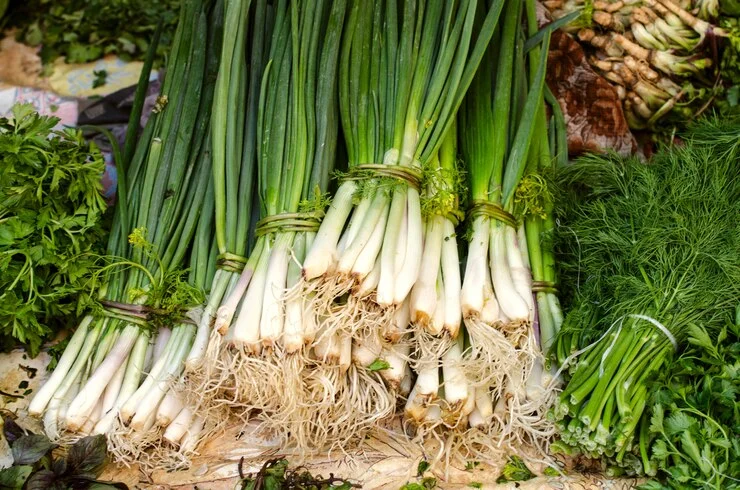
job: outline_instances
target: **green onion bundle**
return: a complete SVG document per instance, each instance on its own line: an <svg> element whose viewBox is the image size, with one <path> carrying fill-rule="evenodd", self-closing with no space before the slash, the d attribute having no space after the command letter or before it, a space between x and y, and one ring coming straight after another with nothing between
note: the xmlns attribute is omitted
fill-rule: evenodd
<svg viewBox="0 0 740 490"><path fill-rule="evenodd" d="M160 370L176 376L192 339L192 325L182 321L187 309L202 302L202 292L187 283L182 267L193 242L203 208L208 209L211 181L210 152L208 146L208 115L212 91L207 76L213 53L206 49L215 34L209 27L209 10L195 1L186 1L183 6L168 71L156 109L134 152L131 137L124 154L131 157L130 166L119 160L119 201L108 251L116 258L102 269L104 282L100 288L101 307L86 316L72 337L52 376L36 395L29 408L30 413L44 416L46 431L55 438L64 431L74 433L108 433L121 422L146 431L155 423L157 404L165 396L153 371ZM206 226L200 226L201 241L210 233ZM138 91L138 104L142 104L145 84ZM199 252L198 268L203 267L204 252ZM146 381L142 373L150 373Z"/></svg>
<svg viewBox="0 0 740 490"><path fill-rule="evenodd" d="M527 168L537 170L539 157L549 160L549 149L543 145L542 136L547 134L543 92L549 30L545 30L530 50L526 50L522 19L526 12L530 36L536 33L534 2L522 3L513 1L506 4L504 20L498 34L498 42L489 50L459 114L459 133L462 158L468 170L470 207L468 211L470 237L461 293L461 304L469 346L462 362L471 390L467 421L475 430L465 434L469 446L496 451L516 445L523 439L536 444L545 442L551 431L545 418L547 398L526 390L530 384L541 384L539 373L543 357L535 321L538 306L534 294L527 240L517 199ZM531 252L537 257L535 246Z"/></svg>
<svg viewBox="0 0 740 490"><path fill-rule="evenodd" d="M254 5L253 24L249 24L251 0L227 0L220 14L223 30L220 58L211 108L211 126L210 141L213 158L212 166L215 215L215 242L218 250L217 267L210 290L209 298L202 315L193 349L186 360L184 392L176 396L189 414L183 413L181 419L193 418L195 411L204 415L216 408L210 401L222 397L223 377L231 377L227 372L228 358L220 358L221 340L253 275L255 264L247 258L253 226L253 208L256 203L255 183L257 168L257 111L269 44L265 45L271 28L271 18L264 1ZM187 427L187 423L180 419L176 427ZM251 62L247 65L247 52ZM249 26L253 29L248 37Z"/></svg>
<svg viewBox="0 0 740 490"><path fill-rule="evenodd" d="M514 214L514 193L524 173L538 115L542 109L545 60L541 59L529 83L526 94L521 93L521 87L527 87L528 81L523 74L524 60L517 57L517 44L522 41L519 29L521 10L516 6L507 11L495 64L493 51L479 73L460 114L461 151L468 169L471 204L469 215L471 234L461 294L462 312L474 346L480 346L480 353L489 356L497 356L496 349L510 345L515 346L525 337L534 312L530 274L523 259L518 237L518 223Z"/></svg>
<svg viewBox="0 0 740 490"><path fill-rule="evenodd" d="M209 398L223 398L224 389L231 394L227 405L242 410L260 410L264 427L280 432L289 432L299 445L303 444L300 427L306 423L308 401L303 400L312 391L304 374L304 366L311 357L340 362L339 344L317 342L312 352L307 346L313 344L317 334L315 318L309 314L302 296L300 266L314 238L323 209L323 200L335 162L338 132L338 102L336 90L340 40L346 8L344 1L298 2L279 1L271 5L261 0L255 4L254 24L260 32L270 33L270 39L258 41L265 62L260 89L254 110L256 125L247 129L256 135L260 216L255 228L256 242L238 283L225 298L220 308L204 365L212 367L205 378ZM228 94L222 108L238 102L235 94ZM252 83L258 83L257 73L251 73ZM245 18L240 21L246 26L250 22ZM253 39L252 48L257 48L258 42Z"/></svg>
<svg viewBox="0 0 740 490"><path fill-rule="evenodd" d="M501 9L500 3L486 10L480 29L473 29L477 10L485 11L478 1L453 2L406 0L402 2L354 2L343 45L339 87L342 123L349 156L350 171L336 193L303 265L303 276L322 301L317 301L319 313L336 330L380 330L385 339L398 340L410 319L409 296L420 274L424 238L421 187L424 171L434 160L491 37ZM382 372L397 387L405 376L405 363L395 361L406 355L400 352L389 362L393 367ZM359 303L352 298L366 298L361 317L352 313ZM337 308L335 299L352 292L344 308ZM423 294L437 294L434 290L427 290Z"/></svg>
<svg viewBox="0 0 740 490"><path fill-rule="evenodd" d="M433 427L441 423L448 427L455 427L471 412L474 399L461 365L464 337L461 333L462 314L460 308L460 293L461 285L458 246L455 230L459 218L457 189L461 186L457 165L457 129L455 124L448 133L430 170L434 177L430 178L426 190L433 206L425 222L424 254L421 274L412 291L410 300L411 320L414 331L414 347L412 367L418 375L407 399L404 410L405 416L418 427Z"/></svg>

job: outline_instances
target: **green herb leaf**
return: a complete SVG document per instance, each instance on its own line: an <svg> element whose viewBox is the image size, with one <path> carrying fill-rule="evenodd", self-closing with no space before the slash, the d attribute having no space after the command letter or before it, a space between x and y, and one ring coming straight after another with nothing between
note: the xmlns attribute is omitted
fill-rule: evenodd
<svg viewBox="0 0 740 490"><path fill-rule="evenodd" d="M40 56L48 75L52 61L61 56L73 63L92 61L106 54L115 54L128 60L139 60L143 58L158 22L163 24L163 41L156 53L160 62L170 47L177 22L180 4L178 0L163 0L152 2L145 0L26 0L21 2L12 2L4 19L7 27L17 27L18 38L33 46L42 45Z"/></svg>
<svg viewBox="0 0 740 490"><path fill-rule="evenodd" d="M85 437L77 441L69 450L67 461L67 472L75 475L79 475L97 477L107 463L107 447L105 435L97 435Z"/></svg>
<svg viewBox="0 0 740 490"><path fill-rule="evenodd" d="M370 365L366 366L369 371L374 372L385 370L390 368L390 364L385 360L380 358L376 358Z"/></svg>
<svg viewBox="0 0 740 490"><path fill-rule="evenodd" d="M502 470L502 474L497 480L498 483L517 481L525 481L534 478L535 475L529 470L523 460L516 456L512 456Z"/></svg>
<svg viewBox="0 0 740 490"><path fill-rule="evenodd" d="M92 482L88 488L88 490L128 490L128 486L122 483Z"/></svg>
<svg viewBox="0 0 740 490"><path fill-rule="evenodd" d="M0 470L0 487L15 489L21 489L26 482L33 469L32 465L20 465L18 466L14 466Z"/></svg>
<svg viewBox="0 0 740 490"><path fill-rule="evenodd" d="M14 347L16 341L26 345L31 355L35 356L43 341L59 330L74 327L77 302L87 291L87 279L96 266L97 255L104 251L105 232L102 219L107 206L101 193L101 176L105 166L101 152L83 139L82 132L71 129L53 130L60 119L38 115L29 103L12 107L12 117L0 119L0 343L5 347Z"/></svg>
<svg viewBox="0 0 740 490"><path fill-rule="evenodd" d="M3 433L7 441L11 445L18 439L26 435L26 431L17 424L14 419L6 416L3 420Z"/></svg>
<svg viewBox="0 0 740 490"><path fill-rule="evenodd" d="M417 476L421 476L427 471L430 466L429 462L425 460L421 460L418 465L417 468Z"/></svg>
<svg viewBox="0 0 740 490"><path fill-rule="evenodd" d="M27 481L26 486L26 490L66 490L67 486L64 482L58 481L58 477L50 470L42 469L32 474Z"/></svg>
<svg viewBox="0 0 740 490"><path fill-rule="evenodd" d="M12 445L11 449L15 465L32 465L36 463L56 446L44 435L36 434L30 434L18 438Z"/></svg>
<svg viewBox="0 0 740 490"><path fill-rule="evenodd" d="M108 74L106 70L96 70L92 72L95 77L92 84L92 88L97 88L102 86L106 84Z"/></svg>

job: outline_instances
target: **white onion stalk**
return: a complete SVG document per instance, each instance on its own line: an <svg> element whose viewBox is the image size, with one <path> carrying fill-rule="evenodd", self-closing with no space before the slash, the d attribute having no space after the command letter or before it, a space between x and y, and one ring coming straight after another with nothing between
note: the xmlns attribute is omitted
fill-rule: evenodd
<svg viewBox="0 0 740 490"><path fill-rule="evenodd" d="M93 321L92 315L87 315L82 320L67 344L67 347L58 362L57 367L46 382L39 390L33 398L28 406L28 413L37 417L41 415L54 394L64 382L67 374L72 367L74 363L83 362L90 353L79 355L86 347L91 351L102 326L97 324L90 330L90 325Z"/></svg>
<svg viewBox="0 0 740 490"><path fill-rule="evenodd" d="M501 311L515 324L526 323L529 318L529 307L527 303L518 292L508 263L509 255L508 250L517 246L510 241L516 239L516 233L509 233L503 223L495 222L491 228L490 251L490 263L493 285Z"/></svg>
<svg viewBox="0 0 740 490"><path fill-rule="evenodd" d="M409 343L401 341L384 347L381 356L388 364L390 368L380 371L382 377L394 390L398 389L405 374L408 363L408 359L410 351Z"/></svg>
<svg viewBox="0 0 740 490"><path fill-rule="evenodd" d="M127 364L122 364L118 369L105 391L103 397L103 413L106 414L114 407L117 399L118 399L125 375Z"/></svg>
<svg viewBox="0 0 740 490"><path fill-rule="evenodd" d="M353 208L353 199L358 185L353 180L344 181L335 194L318 231L313 245L310 249L304 262L302 272L304 278L310 280L323 276L330 272L338 261L337 246L345 224Z"/></svg>
<svg viewBox="0 0 740 490"><path fill-rule="evenodd" d="M427 328L435 311L437 300L437 289L444 229L444 216L432 216L429 220L426 227L421 267L421 271L412 291L410 301L410 318L413 323Z"/></svg>
<svg viewBox="0 0 740 490"><path fill-rule="evenodd" d="M261 253L257 257L257 264L233 325L232 324L233 334L232 341L235 345L245 347L255 353L259 353L260 328L268 269L270 252L270 247L264 239L264 246L255 248L261 249Z"/></svg>
<svg viewBox="0 0 740 490"><path fill-rule="evenodd" d="M131 419L138 409L142 401L149 391L164 375L167 371L177 348L182 342L182 338L186 330L183 326L177 329L171 339L172 341L164 355L159 357L141 385L138 388L134 394L128 398L122 406L120 414L124 424L128 424Z"/></svg>
<svg viewBox="0 0 740 490"><path fill-rule="evenodd" d="M445 283L442 274L440 270L436 283L436 287L433 295L435 299L435 307L431 319L427 323L425 327L422 325L430 335L436 336L443 332L445 325L446 312L445 291Z"/></svg>
<svg viewBox="0 0 740 490"><path fill-rule="evenodd" d="M192 410L186 406L179 413L165 431L163 437L165 440L174 445L179 445L193 421L194 416Z"/></svg>
<svg viewBox="0 0 740 490"><path fill-rule="evenodd" d="M55 394L66 381L70 386L77 374L72 375L72 380L67 380L74 366L77 365L76 372L81 371L93 348L103 326L96 322L95 327L89 329L94 317L90 315L86 315L72 336L57 365L50 377L33 398L27 409L32 416L40 416ZM64 392L59 395L64 397Z"/></svg>
<svg viewBox="0 0 740 490"><path fill-rule="evenodd" d="M478 216L473 221L472 236L469 244L469 248L461 294L461 305L464 318L474 318L480 316L484 306L487 279L490 275L490 267L487 261L490 237L490 219L484 216Z"/></svg>
<svg viewBox="0 0 740 490"><path fill-rule="evenodd" d="M468 423L471 428L479 428L484 427L489 423L483 416L477 406L473 410L468 417Z"/></svg>
<svg viewBox="0 0 740 490"><path fill-rule="evenodd" d="M171 353L168 357L166 366L156 378L150 375L140 388L140 392L150 378L155 381L148 386L144 395L135 409L135 414L131 419L131 427L137 430L144 430L145 424L156 411L161 402L165 397L169 387L181 372L184 360L190 348L195 333L193 325L185 325L180 327L185 330L178 344L170 347ZM122 408L121 415L125 423L129 419L131 412L124 412L129 402Z"/></svg>
<svg viewBox="0 0 740 490"><path fill-rule="evenodd" d="M185 453L189 453L194 451L200 439L200 437L205 425L205 419L200 416L195 416L190 426L181 441L181 452Z"/></svg>
<svg viewBox="0 0 740 490"><path fill-rule="evenodd" d="M493 398L488 388L486 387L475 387L475 409L480 417L481 421L485 424L490 424L493 414L494 407L493 404Z"/></svg>
<svg viewBox="0 0 740 490"><path fill-rule="evenodd" d="M442 244L441 266L444 283L444 329L451 339L457 338L461 324L462 319L461 296L461 287L460 267L457 243L454 224L449 219L445 218L444 223L444 238Z"/></svg>
<svg viewBox="0 0 740 490"><path fill-rule="evenodd" d="M429 404L436 399L439 388L439 368L435 363L422 367L418 368L418 375L415 383L408 397L404 410L405 415L417 424L421 423L424 419L429 408Z"/></svg>
<svg viewBox="0 0 740 490"><path fill-rule="evenodd" d="M148 341L144 335L140 335L135 344L129 357L121 384L118 395L111 408L102 417L95 426L94 433L99 434L105 434L111 431L119 419L119 409L138 389L143 372L142 367L144 352L147 347Z"/></svg>
<svg viewBox="0 0 740 490"><path fill-rule="evenodd" d="M282 341L284 349L287 354L295 353L312 342L315 328L314 324L315 320L306 307L300 286L301 272L298 260L304 259L307 242L311 241L313 237L308 237L304 234L296 234L292 249L293 259L289 262L286 277L288 291L284 299L284 310L285 320Z"/></svg>
<svg viewBox="0 0 740 490"><path fill-rule="evenodd" d="M271 251L267 272L267 279L264 292L260 324L260 340L265 348L272 348L283 333L285 320L283 296L286 290L288 269L290 258L290 252L289 248L292 243L294 236L293 232L277 236Z"/></svg>
<svg viewBox="0 0 740 490"><path fill-rule="evenodd" d="M403 301L395 310L392 315L391 320L381 331L386 341L393 343L397 342L404 334L408 330L410 319L410 306L409 301Z"/></svg>
<svg viewBox="0 0 740 490"><path fill-rule="evenodd" d="M526 253L526 240L521 248L519 242L517 231L510 227L506 227L507 259L511 275L515 290L527 306L528 313L526 319L527 323L532 323L534 316L534 310L535 306L532 294L532 277L529 267L525 262L522 255Z"/></svg>
<svg viewBox="0 0 740 490"><path fill-rule="evenodd" d="M347 244L338 260L337 272L342 275L348 277L353 275L355 263L362 254L363 258L362 263L370 261L373 265L382 244L388 217L388 202L383 192L378 192L375 197L368 206L369 210L365 212L358 231L354 237L350 236L353 228L348 229L346 233L348 235ZM364 251L366 246L369 251ZM375 256L371 252L375 250Z"/></svg>
<svg viewBox="0 0 740 490"><path fill-rule="evenodd" d="M48 437L52 440L57 440L64 429L64 418L68 405L78 392L81 384L81 373L75 377L70 379L68 387L58 390L49 402L43 415L44 429Z"/></svg>
<svg viewBox="0 0 740 490"><path fill-rule="evenodd" d="M127 325L112 350L103 362L90 377L70 405L66 415L66 425L69 430L76 431L83 425L101 396L106 387L111 380L122 363L125 362L132 348L143 338L145 342L141 358L141 364L143 364L149 339L140 334L140 328L136 325Z"/></svg>
<svg viewBox="0 0 740 490"><path fill-rule="evenodd" d="M377 223L367 244L359 254L350 271L350 275L355 283L360 281L364 282L364 279L377 267L378 279L375 288L380 280L380 262L378 258L383 242L384 235L388 217L388 212L382 212L380 220Z"/></svg>
<svg viewBox="0 0 740 490"><path fill-rule="evenodd" d="M446 412L457 413L461 411L468 400L469 396L469 388L466 375L462 367L463 345L463 337L459 336L457 340L453 343L444 355L442 359L442 372L444 391L444 398L447 405Z"/></svg>
<svg viewBox="0 0 740 490"><path fill-rule="evenodd" d="M161 327L157 332L156 337L153 337L154 345L153 344L151 359L148 359L146 365L147 367L145 371L149 372L151 367L152 360L157 360L161 358L163 353L166 352L165 348L172 334L172 330L167 327Z"/></svg>
<svg viewBox="0 0 740 490"><path fill-rule="evenodd" d="M161 427L168 427L183 408L184 406L181 396L172 389L170 389L165 397L160 404L157 410L157 424Z"/></svg>

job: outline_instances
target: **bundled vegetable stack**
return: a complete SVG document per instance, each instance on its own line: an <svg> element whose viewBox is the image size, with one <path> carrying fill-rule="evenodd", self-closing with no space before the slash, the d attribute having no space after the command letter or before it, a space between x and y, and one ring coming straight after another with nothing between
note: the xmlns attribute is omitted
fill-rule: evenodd
<svg viewBox="0 0 740 490"><path fill-rule="evenodd" d="M739 421L736 402L737 376L731 374L738 361L735 353L721 345L738 328L733 326L740 293L740 260L737 253L740 242L740 181L737 164L740 153L740 123L736 120L710 120L697 123L683 136L683 143L657 152L648 166L636 159L622 159L613 155L585 157L562 170L562 183L573 192L563 195L564 210L557 240L565 282L576 296L553 350L559 362L569 368L568 381L553 412L561 436L560 449L605 457L632 472L654 474L659 467L681 482L680 473L698 471L691 477L706 482L721 482L738 468L730 455L737 453L736 441L730 441ZM686 383L702 386L702 393L695 393ZM704 369L715 374L703 379L701 373ZM722 423L703 422L722 418Z"/></svg>
<svg viewBox="0 0 740 490"><path fill-rule="evenodd" d="M104 248L103 214L106 208L101 192L100 180L104 166L102 155L95 146L84 141L81 132L71 129L56 132L57 118L40 116L28 105L15 105L10 118L0 120L0 322L0 341L3 349L13 348L17 342L25 344L33 357L37 354L42 342L63 328L71 327L80 297L87 292L87 277L96 267L98 255Z"/></svg>
<svg viewBox="0 0 740 490"><path fill-rule="evenodd" d="M306 372L306 365L314 360L327 360L333 364L343 362L332 339L317 339L316 322L306 309L306 300L300 293L300 265L314 238L323 210L323 199L335 161L338 130L338 99L336 89L340 38L347 4L342 1L313 3L280 1L273 5L261 0L255 4L253 50L253 69L264 59L264 73L251 71L249 83L231 74L231 85L250 83L246 129L256 135L246 139L245 151L253 151L256 140L260 217L254 231L256 242L249 259L243 259L245 266L240 279L222 301L206 357L194 375L207 394L204 404L228 398L230 407L248 411L259 411L263 423L272 430L291 435L299 444L323 444L322 426L316 429L312 421L327 416L315 403L331 403L342 389L333 383L315 382L320 394L314 394L314 384ZM249 208L231 206L218 200L227 220L250 220ZM247 172L250 158L243 158L240 170L238 154L234 160L226 160L228 171ZM218 92L223 111L240 94ZM250 23L250 18L244 15L232 27L243 30ZM229 7L241 6L248 12L248 2L232 2ZM233 64L244 63L243 53L234 55ZM195 388L193 395L202 397L201 388ZM245 241L246 235L237 235L235 239ZM307 345L315 347L311 357ZM232 42L227 33L223 42ZM219 88L225 75L220 73Z"/></svg>
<svg viewBox="0 0 740 490"><path fill-rule="evenodd" d="M542 376L544 365L540 326L546 326L546 338L552 336L558 325L553 321L548 296L554 292L554 277L544 275L543 256L547 251L541 223L548 210L541 209L536 223L525 237L525 221L535 223L521 204L521 187L542 181L540 166L550 167L551 159L543 93L549 30L532 39L530 50L524 50L525 39L537 33L534 2L504 2L502 22L498 29L499 42L489 48L459 114L459 136L462 161L467 168L470 195L467 224L471 228L460 298L466 339L455 344L442 356L438 401L433 396L425 415L426 422L440 411L451 445L462 444L475 456L490 457L512 449L524 441L545 447L553 429L544 416L550 400L547 378ZM418 393L430 383L420 371L414 390L406 406L407 415L418 421ZM456 418L451 416L452 396L458 396ZM537 309L546 313L547 322L538 323ZM537 282L533 282L530 257L536 266ZM457 377L456 368L462 368L462 379Z"/></svg>
<svg viewBox="0 0 740 490"><path fill-rule="evenodd" d="M242 420L256 419L260 427L305 453L348 444L394 416L401 405L422 436L446 434L482 455L485 448L510 450L523 441L545 447L553 425L543 417L551 399L543 353L560 325L552 256L547 239L553 224L543 177L563 147L556 126L547 121L544 84L550 31L538 32L534 1L352 0L231 0L208 2L185 0L161 97L139 144L124 151L120 202L109 247L118 258L99 274L101 305L82 321L53 376L30 405L33 413L43 413L50 434L100 432L114 435L111 445L118 459L139 459L144 448L166 445L187 453L208 430L223 421L223 408ZM350 162L327 209L326 202L337 154L340 122ZM461 275L459 230L466 216L472 235L466 267ZM458 157L458 139L463 163L468 167L470 196Z"/></svg>
<svg viewBox="0 0 740 490"><path fill-rule="evenodd" d="M335 345L341 363L347 363L348 391L343 402L316 396L313 406L328 404L325 422L338 431L329 439L341 443L394 414L394 397L408 395L413 383L409 361L414 339L409 335L410 323L455 338L459 331L459 273L452 221L456 212L454 144L439 156L446 133L453 127L455 115L496 27L502 4L485 7L478 1L449 2L408 0L401 2L353 2L345 28L339 75L339 93L342 125L349 158L349 169L338 189L302 265L306 294L315 295L309 309L319 325L316 348L328 341ZM347 406L361 416L346 418ZM375 383L379 373L386 385ZM437 375L435 366L430 371L430 379Z"/></svg>
<svg viewBox="0 0 740 490"><path fill-rule="evenodd" d="M718 80L717 46L731 33L712 24L718 18L717 2L697 2L669 0L599 0L592 2L549 0L544 3L555 17L559 18L578 10L582 11L581 17L569 26L582 42L592 47L589 62L594 69L614 85L621 100L628 123L632 129L655 128L658 121L664 119L683 121L701 113L724 88ZM736 52L735 40L725 46L728 53Z"/></svg>
<svg viewBox="0 0 740 490"><path fill-rule="evenodd" d="M210 240L213 215L210 149L208 144L210 103L212 98L212 73L220 57L208 47L219 45L217 23L210 25L209 18L213 8L194 0L184 2L168 72L157 106L134 151L134 139L129 138L123 156L119 155L119 202L108 247L112 259L96 276L100 302L80 323L50 379L36 394L29 407L30 414L44 415L45 428L50 437L57 438L65 434L110 433L123 425L135 431L150 432L157 420L157 410L166 394L164 383L182 371L182 362L192 345L195 332L190 309L203 303L202 285L209 283L214 270ZM152 47L138 93L137 111L141 110L146 80L153 53ZM188 256L194 271L188 283L184 267ZM132 118L132 128L137 124L138 116ZM197 425L190 430L196 436Z"/></svg>

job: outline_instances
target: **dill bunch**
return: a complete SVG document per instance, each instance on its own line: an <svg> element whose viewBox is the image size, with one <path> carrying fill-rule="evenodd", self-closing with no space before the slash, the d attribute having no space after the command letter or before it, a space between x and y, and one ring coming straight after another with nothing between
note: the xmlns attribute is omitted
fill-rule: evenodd
<svg viewBox="0 0 740 490"><path fill-rule="evenodd" d="M554 412L561 430L561 450L576 450L594 456L607 456L639 473L650 460L638 429L649 398L648 383L685 348L690 330L698 325L713 334L732 321L740 293L740 143L740 120L714 118L700 121L688 129L681 143L662 148L647 165L636 158L623 158L616 155L589 155L562 169L557 178L560 188L559 224L555 239L563 290L571 292L566 320L552 352L562 365L575 350L587 348L570 367L570 377Z"/></svg>

